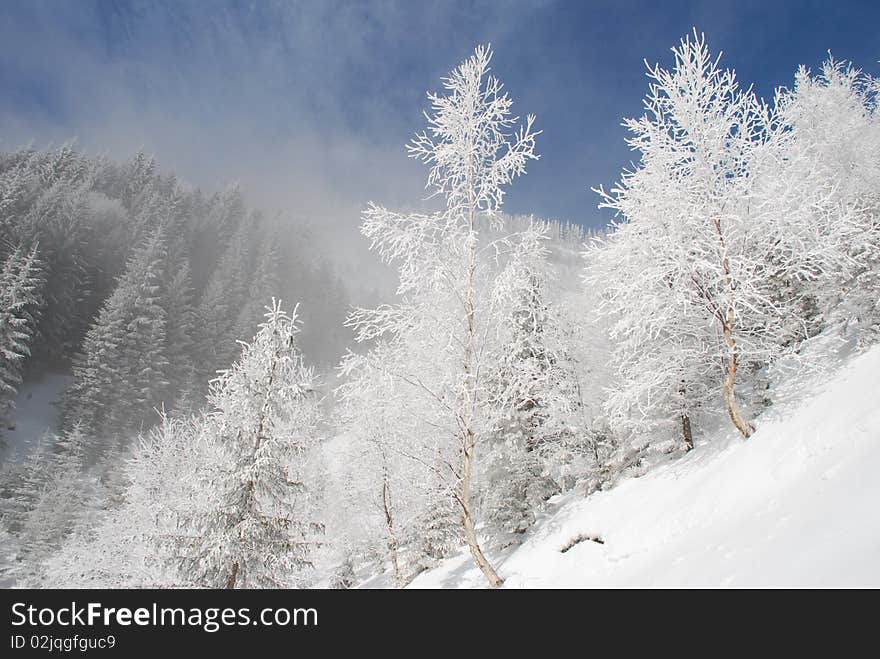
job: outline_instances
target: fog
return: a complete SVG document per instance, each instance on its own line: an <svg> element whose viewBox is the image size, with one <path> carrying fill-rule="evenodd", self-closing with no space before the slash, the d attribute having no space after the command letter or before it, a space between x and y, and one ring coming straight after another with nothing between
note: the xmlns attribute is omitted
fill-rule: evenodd
<svg viewBox="0 0 880 659"><path fill-rule="evenodd" d="M404 144L423 123L426 88L435 87L454 59L464 55L477 37L502 37L519 18L501 7L453 7L443 2L423 4L415 11L405 3L380 3L367 9L351 3L257 3L245 8L226 2L194 3L136 2L107 5L38 2L18 7L0 28L8 58L4 66L13 85L0 114L0 147L8 151L29 143L42 148L74 139L81 150L125 161L141 149L155 158L161 169L209 192L238 181L250 206L281 212L294 223L308 223L349 282L364 286L364 267L384 285L385 278L358 234L359 212L370 199L392 206L416 207L423 203L424 168L406 157ZM452 46L444 36L466 23ZM406 51L406 61L389 61L388 54ZM426 42L421 30L431 28Z"/></svg>

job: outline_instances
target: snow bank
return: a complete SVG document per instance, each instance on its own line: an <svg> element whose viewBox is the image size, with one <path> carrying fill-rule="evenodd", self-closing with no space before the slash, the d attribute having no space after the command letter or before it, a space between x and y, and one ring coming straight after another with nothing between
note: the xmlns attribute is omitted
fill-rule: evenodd
<svg viewBox="0 0 880 659"><path fill-rule="evenodd" d="M572 493L558 499L520 547L498 562L507 588L564 587L765 587L880 586L880 420L880 349L880 345L852 360L797 401L777 406L761 418L757 432L747 442L730 433L716 435L680 460L587 498ZM485 581L464 552L414 580L412 587L482 587ZM577 538L587 538L562 551Z"/></svg>

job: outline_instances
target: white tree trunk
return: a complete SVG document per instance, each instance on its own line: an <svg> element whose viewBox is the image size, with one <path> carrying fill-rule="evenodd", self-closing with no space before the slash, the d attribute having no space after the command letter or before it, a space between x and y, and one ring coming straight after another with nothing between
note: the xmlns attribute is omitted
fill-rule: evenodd
<svg viewBox="0 0 880 659"><path fill-rule="evenodd" d="M733 280L726 244L721 226L721 220L716 217L713 222L718 238L721 250L721 263L726 282L727 294L726 314L720 319L724 336L729 349L729 355L724 384L724 396L729 416L734 425L746 439L754 433L754 428L744 419L735 396L735 387L739 356L738 347L733 334L735 320L735 293L736 285Z"/></svg>
<svg viewBox="0 0 880 659"><path fill-rule="evenodd" d="M388 544L393 571L394 583L399 587L403 584L402 583L399 567L398 554L399 543L395 531L392 511L390 487L388 480L387 469L383 475L383 486L382 493L383 507L388 535Z"/></svg>
<svg viewBox="0 0 880 659"><path fill-rule="evenodd" d="M475 562L486 578L492 588L496 588L503 584L503 580L499 575L483 553L476 535L474 518L472 512L470 500L471 471L474 443L474 435L468 430L463 460L463 467L460 491L460 501L463 511L463 522L465 539Z"/></svg>
<svg viewBox="0 0 880 659"><path fill-rule="evenodd" d="M476 438L473 427L473 416L476 403L477 387L474 361L476 336L474 298L474 278L476 267L476 238L474 233L475 210L472 203L469 214L470 231L469 240L469 261L466 288L465 307L467 331L464 366L465 376L465 397L461 418L463 429L462 466L459 499L463 514L464 535L473 558L493 589L504 583L483 553L477 538L471 498L471 486Z"/></svg>
<svg viewBox="0 0 880 659"><path fill-rule="evenodd" d="M746 421L742 414L735 396L735 389L736 375L738 367L738 355L736 343L728 329L726 328L725 333L731 352L724 383L724 395L728 413L731 420L735 426L745 438L749 438L754 432L754 427Z"/></svg>

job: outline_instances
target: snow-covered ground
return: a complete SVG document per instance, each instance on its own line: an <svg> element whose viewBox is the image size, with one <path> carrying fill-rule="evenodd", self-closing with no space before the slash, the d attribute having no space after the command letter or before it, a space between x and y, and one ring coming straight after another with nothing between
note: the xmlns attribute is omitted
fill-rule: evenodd
<svg viewBox="0 0 880 659"><path fill-rule="evenodd" d="M12 419L8 425L15 429L4 427L0 436L0 464L12 460L21 461L45 433L57 429L59 411L58 404L62 395L72 378L67 374L48 373L36 380L23 383L16 398Z"/></svg>
<svg viewBox="0 0 880 659"><path fill-rule="evenodd" d="M880 586L880 410L880 345L850 360L831 376L816 377L817 383L762 415L757 432L747 441L727 432L710 437L682 459L588 497L573 493L557 498L520 547L497 561L506 587L767 587ZM410 587L482 587L486 583L465 551L417 578ZM599 538L603 544L587 539L560 551L578 537Z"/></svg>

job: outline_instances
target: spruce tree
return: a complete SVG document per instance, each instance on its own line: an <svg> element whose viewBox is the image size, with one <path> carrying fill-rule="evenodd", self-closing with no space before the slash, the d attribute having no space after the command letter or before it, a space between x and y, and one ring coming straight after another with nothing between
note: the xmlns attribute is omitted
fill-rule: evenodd
<svg viewBox="0 0 880 659"><path fill-rule="evenodd" d="M156 417L154 409L162 402L160 398L167 385L168 360L166 354L166 312L162 305L162 278L165 255L164 235L157 229L132 255L113 293L104 305L85 338L81 352L74 367L74 381L67 393L65 403L65 427L81 424L87 431L106 436L115 433L136 430L145 423L151 424Z"/></svg>
<svg viewBox="0 0 880 659"><path fill-rule="evenodd" d="M196 311L198 326L198 336L196 350L198 357L197 371L201 382L207 382L213 378L217 370L231 363L236 357L238 349L235 333L237 317L247 298L247 270L248 252L245 231L239 231L229 244L210 279Z"/></svg>
<svg viewBox="0 0 880 659"><path fill-rule="evenodd" d="M87 220L89 213L87 183L67 179L60 175L47 177L48 181L43 182L17 222L14 233L20 244L40 244L40 256L45 284L42 309L34 350L34 358L42 362L65 365L75 352L89 321L90 306L88 302L92 276L86 248L89 241L90 231Z"/></svg>
<svg viewBox="0 0 880 659"><path fill-rule="evenodd" d="M512 249L513 253L499 279L497 303L506 315L502 328L502 346L490 377L490 394L487 402L493 418L493 437L487 448L480 489L483 493L482 507L488 523L504 534L521 534L535 521L534 513L559 487L548 474L549 460L559 458L560 448L571 431L567 421L577 404L574 380L566 352L558 314L547 300L547 225L531 223L522 233Z"/></svg>
<svg viewBox="0 0 880 659"><path fill-rule="evenodd" d="M280 282L279 277L279 267L278 240L273 231L267 231L260 242L247 294L238 314L234 330L235 339L250 340L254 329L263 314L265 301L279 295Z"/></svg>
<svg viewBox="0 0 880 659"><path fill-rule="evenodd" d="M314 486L309 486L307 474L308 461L316 444L319 409L315 397L313 372L304 365L294 341L298 330L295 310L291 317L284 313L275 301L252 343L243 343L241 358L212 382L209 400L211 411L207 419L206 438L220 455L220 466L210 482L216 498L216 507L196 520L199 540L182 573L190 580L213 588L289 587L308 584L322 527L314 509Z"/></svg>
<svg viewBox="0 0 880 659"><path fill-rule="evenodd" d="M190 401L195 392L193 379L195 366L193 357L195 345L194 337L196 333L194 300L189 263L185 258L178 263L170 263L168 269L168 284L164 291L163 305L166 315L166 332L165 343L168 362L168 385L166 401L169 405L173 402L176 410L179 400Z"/></svg>
<svg viewBox="0 0 880 659"><path fill-rule="evenodd" d="M30 250L19 248L10 253L3 262L0 271L0 423L7 420L22 380L23 364L30 354L40 308L43 283L36 244Z"/></svg>

